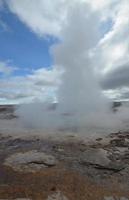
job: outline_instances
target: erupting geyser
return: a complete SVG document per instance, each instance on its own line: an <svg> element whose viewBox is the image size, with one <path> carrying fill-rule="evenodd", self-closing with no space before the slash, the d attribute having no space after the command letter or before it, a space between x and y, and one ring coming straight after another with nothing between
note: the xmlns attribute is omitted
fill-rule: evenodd
<svg viewBox="0 0 129 200"><path fill-rule="evenodd" d="M115 127L116 123L118 124L118 122L115 118L113 113L111 113L109 105L109 101L102 95L101 88L95 74L95 67L92 61L95 57L91 55L92 50L96 47L99 42L101 38L100 31L100 19L100 15L96 12L91 9L89 5L83 2L77 2L70 6L67 12L67 19L65 24L62 29L60 43L54 45L51 49L57 69L63 71L61 78L61 83L58 90L56 95L58 103L56 109L47 109L46 104L40 103L36 103L24 105L20 106L17 112L21 118L28 126L33 127L46 129L69 128L77 127L80 132L85 129L89 126L108 127Z"/></svg>

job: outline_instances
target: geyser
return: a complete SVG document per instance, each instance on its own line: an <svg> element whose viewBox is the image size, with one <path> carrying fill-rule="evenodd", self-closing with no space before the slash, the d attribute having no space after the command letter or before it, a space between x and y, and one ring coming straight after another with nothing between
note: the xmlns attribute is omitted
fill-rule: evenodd
<svg viewBox="0 0 129 200"><path fill-rule="evenodd" d="M76 2L68 8L67 14L67 18L66 22L61 31L61 40L59 44L52 46L51 51L54 58L55 66L58 66L58 70L63 70L61 77L61 83L57 91L56 95L58 103L55 109L48 109L49 105L42 103L37 103L22 105L17 109L17 113L22 121L29 127L34 128L39 128L51 130L63 128L68 128L70 129L77 128L79 132L86 130L90 127L94 127L109 128L115 127L119 124L120 126L119 120L120 118L116 120L116 116L111 111L109 106L110 102L103 96L100 85L95 73L95 67L91 59L91 52L96 46L99 42L101 38L100 29L99 31L100 23L100 16L96 10L96 12L91 9L89 5L83 2Z"/></svg>

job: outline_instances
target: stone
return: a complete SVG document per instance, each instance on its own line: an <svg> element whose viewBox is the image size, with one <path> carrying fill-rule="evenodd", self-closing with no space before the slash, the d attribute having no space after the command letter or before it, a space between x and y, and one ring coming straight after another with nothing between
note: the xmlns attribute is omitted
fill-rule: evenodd
<svg viewBox="0 0 129 200"><path fill-rule="evenodd" d="M39 152L35 150L34 150L23 153L18 153L14 154L9 157L5 159L4 165L12 167L14 170L18 171L22 171L33 172L41 170L43 168L55 166L57 163L57 161L54 156L50 155L47 154L43 152Z"/></svg>
<svg viewBox="0 0 129 200"><path fill-rule="evenodd" d="M108 152L106 150L99 148L101 149L96 149L92 148L94 149L90 149L86 151L82 154L82 159L81 157L80 163L84 165L92 165L94 168L99 169L110 170L116 172L118 172L125 168L125 165L121 162L111 161L108 157Z"/></svg>
<svg viewBox="0 0 129 200"><path fill-rule="evenodd" d="M108 157L107 151L103 149L97 149L91 148L93 149L90 149L86 151L83 153L82 152L82 157L80 161L81 164L85 164L96 165L105 167L105 166L109 165L110 161L110 159Z"/></svg>
<svg viewBox="0 0 129 200"><path fill-rule="evenodd" d="M115 200L114 197L110 196L111 197L104 197L104 200Z"/></svg>
<svg viewBox="0 0 129 200"><path fill-rule="evenodd" d="M128 144L125 140L124 138L119 138L121 139L114 139L110 141L110 143L112 146L119 147L127 147L128 145Z"/></svg>
<svg viewBox="0 0 129 200"><path fill-rule="evenodd" d="M102 138L97 138L96 141L102 141L104 139Z"/></svg>
<svg viewBox="0 0 129 200"><path fill-rule="evenodd" d="M109 196L111 197L104 197L104 200L129 200L128 198L124 197L115 197Z"/></svg>
<svg viewBox="0 0 129 200"><path fill-rule="evenodd" d="M67 200L69 199L65 196L59 191L58 191L53 194L49 196L48 197L46 200Z"/></svg>
<svg viewBox="0 0 129 200"><path fill-rule="evenodd" d="M119 153L120 151L120 154L124 154L124 153L129 151L128 147L116 147L116 149Z"/></svg>

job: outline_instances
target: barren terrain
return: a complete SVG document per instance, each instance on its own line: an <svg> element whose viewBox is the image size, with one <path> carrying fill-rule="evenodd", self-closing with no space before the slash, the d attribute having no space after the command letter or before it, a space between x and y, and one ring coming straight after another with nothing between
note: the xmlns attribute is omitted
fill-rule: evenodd
<svg viewBox="0 0 129 200"><path fill-rule="evenodd" d="M13 136L13 129L9 131L8 126L3 129L2 124L1 129L0 140L0 199L23 199L46 200L108 200L128 200L129 198L129 132L119 132L107 134L102 136L88 138L79 137L73 133L62 134L59 138L59 134L52 135L46 134L42 137L35 133L31 134L28 136L26 131L23 131L24 135L16 134L16 129L14 128L15 133ZM6 124L15 123L16 118L11 107L6 107L6 109L2 108L1 113L1 120L6 120L2 123ZM8 133L5 135L6 129Z"/></svg>

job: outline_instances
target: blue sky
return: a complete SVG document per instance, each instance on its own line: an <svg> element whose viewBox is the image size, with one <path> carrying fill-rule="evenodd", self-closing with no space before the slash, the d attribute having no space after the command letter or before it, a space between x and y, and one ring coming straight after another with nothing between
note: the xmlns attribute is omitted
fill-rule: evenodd
<svg viewBox="0 0 129 200"><path fill-rule="evenodd" d="M3 22L0 27L0 61L9 62L10 65L14 66L19 69L15 71L14 75L18 75L20 76L25 75L29 73L33 70L39 69L39 68L43 67L47 68L53 64L53 59L49 51L50 46L56 42L57 42L57 40L54 36L40 37L38 36L34 33L24 24L20 21L16 15L11 13L7 7L0 12L0 20Z"/></svg>

